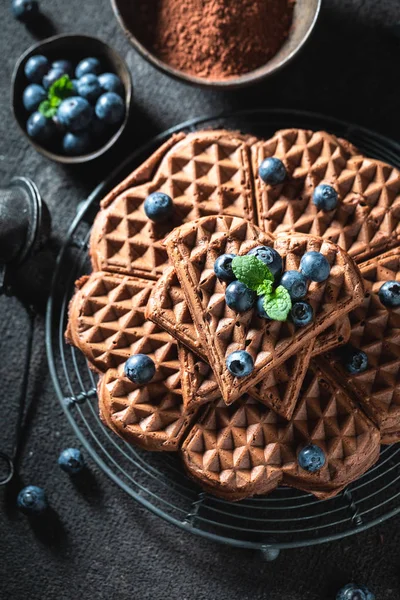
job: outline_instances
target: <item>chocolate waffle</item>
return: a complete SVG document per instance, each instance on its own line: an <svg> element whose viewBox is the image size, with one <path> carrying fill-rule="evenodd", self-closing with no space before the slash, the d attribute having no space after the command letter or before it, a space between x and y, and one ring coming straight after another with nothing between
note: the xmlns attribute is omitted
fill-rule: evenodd
<svg viewBox="0 0 400 600"><path fill-rule="evenodd" d="M363 286L360 273L346 253L330 241L298 234L279 237L275 240L247 221L233 217L204 217L175 229L165 241L167 250L181 284L194 322L203 346L207 348L208 362L212 366L225 402L230 404L266 376L269 371L275 368L306 345L314 343L316 336L362 302L363 296ZM283 270L298 269L301 258L306 251L315 250L325 255L331 267L329 278L325 282L317 284L312 282L309 287L307 298L314 310L314 322L300 331L290 322L269 321L259 318L255 309L239 314L228 308L225 302L225 284L217 279L213 268L216 258L226 252L241 256L258 245L274 246L284 260ZM254 370L248 377L236 378L231 375L226 367L226 357L235 350L245 350L253 357Z"/></svg>
<svg viewBox="0 0 400 600"><path fill-rule="evenodd" d="M164 238L174 227L206 215L225 214L253 219L253 199L248 138L231 132L219 131L206 131L173 138L104 199L101 210L96 219L92 231L90 248L94 269L110 271L156 279L163 272L168 260L167 254L162 242ZM144 201L148 195L155 191L165 192L174 200L174 217L166 223L155 223L149 220L144 211Z"/></svg>
<svg viewBox="0 0 400 600"><path fill-rule="evenodd" d="M344 487L363 473L376 461L379 455L380 439L379 431L341 388L313 365L306 374L299 400L293 416L289 422L249 396L245 395L229 407L221 401L213 402L192 427L182 447L184 463L189 474L199 482L205 490L229 500L237 500L255 495L266 494L281 484L292 486L312 493L322 499L335 495ZM310 473L300 468L297 461L298 450L312 441L325 451L326 465L318 472Z"/></svg>
<svg viewBox="0 0 400 600"><path fill-rule="evenodd" d="M252 145L252 161L259 226L266 231L273 233L288 232L298 232L316 235L337 243L359 262L398 243L400 234L400 174L398 170L382 162L357 155L354 147L324 132L316 132L292 129L279 131L269 140ZM284 162L289 176L283 184L273 186L265 184L258 175L258 167L264 159L273 155ZM323 182L333 186L338 194L338 207L331 211L318 210L311 200L315 187Z"/></svg>
<svg viewBox="0 0 400 600"><path fill-rule="evenodd" d="M199 380L196 393L203 389L209 396L217 387L217 382L207 362L207 353L202 344L195 327L182 290L173 267L170 267L153 287L146 309L146 316L184 344L203 359L185 366L186 370L195 373ZM350 323L346 316L343 321L339 321L317 336L314 344L308 344L306 348L288 359L278 367L274 369L260 382L249 390L249 393L287 419L292 415L298 395L311 355L316 356L348 341L350 334Z"/></svg>
<svg viewBox="0 0 400 600"><path fill-rule="evenodd" d="M387 308L379 301L378 292L385 281L400 281L400 248L397 248L364 263L360 267L365 282L366 294L363 304L350 313L351 332L350 345L365 352L368 358L368 367L363 373L351 374L345 369L343 362L343 354L338 351L322 356L323 361L332 367L336 376L355 396L364 409L381 429L382 443L391 443L400 439L400 308Z"/></svg>
<svg viewBox="0 0 400 600"><path fill-rule="evenodd" d="M155 362L156 372L151 384L159 386L150 388L159 392L160 385L183 396L183 403L188 409L218 397L218 392L214 386L213 394L208 394L204 383L201 387L196 372L181 368L181 364L196 360L189 355L193 354L178 343L167 332L145 318L145 310L154 282L103 272L96 272L89 276L82 277L77 283L77 291L70 304L69 313L69 323L66 336L69 341L83 352L92 368L101 373L117 369L133 354L141 353L148 354ZM135 389L141 386L133 384L129 388Z"/></svg>

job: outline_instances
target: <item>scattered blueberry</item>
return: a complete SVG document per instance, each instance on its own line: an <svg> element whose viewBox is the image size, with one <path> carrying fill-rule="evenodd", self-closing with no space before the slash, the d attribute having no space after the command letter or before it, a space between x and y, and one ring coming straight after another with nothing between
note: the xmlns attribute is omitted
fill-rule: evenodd
<svg viewBox="0 0 400 600"><path fill-rule="evenodd" d="M381 287L378 294L380 300L382 304L386 307L390 308L394 308L400 306L400 282L394 281L386 281Z"/></svg>
<svg viewBox="0 0 400 600"><path fill-rule="evenodd" d="M123 120L125 112L125 106L121 97L117 94L113 92L108 92L101 95L96 102L95 111L98 118L103 121L109 124L117 124Z"/></svg>
<svg viewBox="0 0 400 600"><path fill-rule="evenodd" d="M73 475L81 472L85 465L83 456L80 450L75 448L67 448L60 453L58 460L58 464L62 470L68 473Z"/></svg>
<svg viewBox="0 0 400 600"><path fill-rule="evenodd" d="M336 208L338 200L338 195L335 189L331 186L327 184L319 184L315 189L313 195L313 202L319 210L326 211L330 211Z"/></svg>
<svg viewBox="0 0 400 600"><path fill-rule="evenodd" d="M248 375L252 372L254 367L254 363L253 359L249 353L245 351L241 350L232 352L226 359L226 365L229 371L233 376L238 377L244 377Z"/></svg>
<svg viewBox="0 0 400 600"><path fill-rule="evenodd" d="M62 69L58 68L51 68L49 72L43 77L43 87L47 90L49 90L52 84L62 77L63 77L64 73Z"/></svg>
<svg viewBox="0 0 400 600"><path fill-rule="evenodd" d="M335 600L375 600L375 595L368 590L366 586L352 583L343 587L338 593Z"/></svg>
<svg viewBox="0 0 400 600"><path fill-rule="evenodd" d="M365 352L351 346L345 346L342 351L344 365L347 371L352 374L358 374L364 372L368 367L368 358Z"/></svg>
<svg viewBox="0 0 400 600"><path fill-rule="evenodd" d="M267 184L273 185L277 185L283 183L287 176L287 172L285 166L281 160L275 157L269 157L264 159L259 168L259 175L262 180Z"/></svg>
<svg viewBox="0 0 400 600"><path fill-rule="evenodd" d="M95 103L96 101L102 93L102 90L97 76L91 73L88 73L80 78L77 82L77 86L78 94L92 103Z"/></svg>
<svg viewBox="0 0 400 600"><path fill-rule="evenodd" d="M93 110L88 101L80 96L73 96L64 100L63 100L58 108L57 117L60 123L72 132L80 131L86 129L90 123L93 117Z"/></svg>
<svg viewBox="0 0 400 600"><path fill-rule="evenodd" d="M329 277L330 271L330 266L325 256L319 252L315 251L309 251L303 255L300 264L300 270L306 277L312 281L316 282L320 282L324 281Z"/></svg>
<svg viewBox="0 0 400 600"><path fill-rule="evenodd" d="M230 283L226 289L225 296L226 303L231 309L241 313L246 311L252 308L256 301L257 296L255 292L251 290L243 283L239 281L234 281Z"/></svg>
<svg viewBox="0 0 400 600"><path fill-rule="evenodd" d="M124 94L124 88L122 83L119 77L113 73L104 73L99 75L98 79L103 92L113 92L117 94L123 98Z"/></svg>
<svg viewBox="0 0 400 600"><path fill-rule="evenodd" d="M232 261L236 255L234 254L223 254L217 258L214 264L214 271L216 275L221 281L230 282L234 280L235 276L232 269Z"/></svg>
<svg viewBox="0 0 400 600"><path fill-rule="evenodd" d="M269 317L264 307L264 302L265 296L259 296L257 300L257 306L256 304L257 309L257 313L259 317L265 319L269 319Z"/></svg>
<svg viewBox="0 0 400 600"><path fill-rule="evenodd" d="M247 252L250 255L254 255L265 264L266 264L274 277L279 276L282 271L283 266L283 262L281 257L275 249L268 246L259 246Z"/></svg>
<svg viewBox="0 0 400 600"><path fill-rule="evenodd" d="M99 75L101 71L101 66L100 62L97 58L89 57L91 58L86 58L79 62L75 70L75 76L78 80L84 75L91 73L97 75Z"/></svg>
<svg viewBox="0 0 400 600"><path fill-rule="evenodd" d="M51 66L52 69L58 69L62 70L64 74L66 74L71 78L73 77L74 73L74 69L71 61L63 59L61 59L53 62Z"/></svg>
<svg viewBox="0 0 400 600"><path fill-rule="evenodd" d="M304 301L300 301L294 303L291 309L291 317L294 324L298 327L304 327L310 324L313 320L313 310L310 304Z"/></svg>
<svg viewBox="0 0 400 600"><path fill-rule="evenodd" d="M64 135L62 142L62 146L64 151L67 155L74 156L86 154L89 150L91 146L91 139L90 134L86 131L81 131L76 133L68 132Z"/></svg>
<svg viewBox="0 0 400 600"><path fill-rule="evenodd" d="M29 84L25 89L23 93L23 104L26 110L30 112L36 111L41 102L47 99L47 94L43 87L37 84Z"/></svg>
<svg viewBox="0 0 400 600"><path fill-rule="evenodd" d="M144 203L144 210L147 217L151 220L155 222L161 222L167 219L172 216L173 210L173 202L170 196L164 193L160 192L152 192L146 199Z"/></svg>
<svg viewBox="0 0 400 600"><path fill-rule="evenodd" d="M154 376L156 369L154 361L148 356L144 354L137 354L131 356L126 362L124 367L125 375L133 382L139 384L144 384L149 383Z"/></svg>
<svg viewBox="0 0 400 600"><path fill-rule="evenodd" d="M39 14L39 5L37 0L12 0L11 9L14 17L18 20L24 23L29 23L35 20Z"/></svg>
<svg viewBox="0 0 400 600"><path fill-rule="evenodd" d="M42 513L48 508L48 504L47 500L46 495L43 489L37 486L30 485L22 489L19 493L17 499L17 507L23 512L27 514L35 514L37 515Z"/></svg>
<svg viewBox="0 0 400 600"><path fill-rule="evenodd" d="M292 300L301 300L306 296L307 292L307 278L303 274L298 271L293 270L289 270L284 273L280 281L280 285L286 288Z"/></svg>
<svg viewBox="0 0 400 600"><path fill-rule="evenodd" d="M24 69L25 74L27 78L30 82L37 83L41 83L43 78L49 70L50 67L48 59L42 55L34 55L29 58L26 63Z"/></svg>
<svg viewBox="0 0 400 600"><path fill-rule="evenodd" d="M53 136L55 132L55 128L54 124L51 119L47 119L45 116L38 112L34 112L28 119L27 124L27 132L30 137L40 142L44 143L49 141Z"/></svg>
<svg viewBox="0 0 400 600"><path fill-rule="evenodd" d="M324 451L318 446L314 444L309 444L300 450L298 457L298 463L301 468L311 473L313 473L319 470L325 465L326 459Z"/></svg>

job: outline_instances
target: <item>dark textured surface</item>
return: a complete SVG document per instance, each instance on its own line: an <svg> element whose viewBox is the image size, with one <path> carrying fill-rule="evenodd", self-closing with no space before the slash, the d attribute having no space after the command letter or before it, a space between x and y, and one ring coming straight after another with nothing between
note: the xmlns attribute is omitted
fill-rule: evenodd
<svg viewBox="0 0 400 600"><path fill-rule="evenodd" d="M76 443L53 391L45 358L43 317L37 318L29 386L29 412L20 465L20 485L33 483L45 486L55 513L45 526L35 524L13 510L15 489L0 490L0 598L18 600L101 598L108 599L179 598L184 599L333 600L338 587L349 580L358 579L373 588L378 600L394 600L400 597L398 538L399 518L345 541L312 548L283 552L275 563L265 563L255 554L224 547L186 535L140 508L90 463L91 476L84 486L75 485L57 468L56 459L61 448ZM400 133L398 110L400 86L397 65L400 52L400 34L392 27L400 18L399 0L325 0L320 21L310 43L301 55L279 75L252 89L229 93L202 92L169 80L142 61L123 38L107 0L42 0L41 5L57 32L80 32L98 35L111 43L125 56L134 76L136 115L122 145L105 162L77 168L63 168L42 158L27 144L13 120L8 102L12 69L19 55L35 40L34 35L10 17L7 0L2 0L0 8L2 31L0 38L2 59L0 117L0 180L3 184L14 174L23 174L34 178L52 211L55 236L61 240L78 204L111 166L150 135L187 118L200 114L253 106L289 107L312 110L363 124L399 139ZM20 383L28 320L16 301L0 297L1 409L0 449L11 449L16 385Z"/></svg>

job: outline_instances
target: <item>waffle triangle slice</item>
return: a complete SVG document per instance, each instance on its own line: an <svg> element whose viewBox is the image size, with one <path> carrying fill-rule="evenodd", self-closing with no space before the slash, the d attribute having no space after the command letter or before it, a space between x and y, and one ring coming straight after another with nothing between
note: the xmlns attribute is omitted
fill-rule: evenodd
<svg viewBox="0 0 400 600"><path fill-rule="evenodd" d="M333 368L336 377L340 378L373 420L377 423L381 430L383 444L400 440L400 308L386 308L380 301L378 292L385 281L398 281L400 286L400 248L396 248L364 263L360 267L365 282L366 294L362 304L350 313L351 332L350 345L366 353L368 360L368 367L363 373L351 374L344 367L343 352L333 352L322 356L324 366Z"/></svg>
<svg viewBox="0 0 400 600"><path fill-rule="evenodd" d="M306 374L297 408L289 422L282 419L277 414L249 396L245 395L229 407L221 400L211 404L203 416L196 421L185 440L182 449L184 464L188 472L204 489L228 500L238 500L255 495L266 494L281 484L292 486L311 493L322 499L335 495L349 483L364 473L379 458L380 438L379 431L340 387L313 365ZM297 455L301 448L310 443L315 443L324 450L327 464L317 473L308 473L300 468L297 461Z"/></svg>
<svg viewBox="0 0 400 600"><path fill-rule="evenodd" d="M228 405L265 377L269 371L275 368L306 345L314 343L316 336L361 303L363 296L363 286L360 273L348 255L332 242L318 238L299 234L279 237L275 240L247 221L233 217L206 217L175 229L166 240L167 250L183 289L194 323L219 385L224 400ZM325 255L332 269L327 281L317 284L311 282L307 298L314 310L314 322L301 330L296 329L291 322L267 321L258 317L255 309L239 315L225 305L225 285L216 278L213 268L216 258L225 253L242 255L258 245L273 245L283 257L284 269L298 269L301 258L306 251L315 250ZM248 377L234 378L226 368L226 359L234 350L245 350L251 354L254 362L254 370Z"/></svg>
<svg viewBox="0 0 400 600"><path fill-rule="evenodd" d="M398 244L400 235L400 172L395 168L382 162L359 155L352 145L325 132L316 132L292 129L278 131L270 140L257 142L252 147L252 162L259 227L271 233L298 232L316 235L335 242L343 248L358 262ZM279 157L284 163L289 176L283 184L273 186L265 184L258 175L258 167L264 159L271 156ZM326 212L317 208L312 201L313 192L319 183L325 183L334 187L338 194L338 205L336 209Z"/></svg>
<svg viewBox="0 0 400 600"><path fill-rule="evenodd" d="M118 370L118 378L122 377L123 365L132 354L143 353L148 355L155 361L156 373L148 389L160 396L162 389L167 395L173 393L183 397L182 401L185 407L189 409L218 397L218 390L214 388L211 392L204 384L198 394L201 383L194 372L183 370L180 366L194 360L190 351L181 345L166 331L146 318L145 311L154 282L103 272L96 272L89 276L82 277L77 283L77 291L70 304L69 311L69 324L66 334L68 340L82 351L92 368L101 373ZM140 388L135 383L127 386L131 391Z"/></svg>
<svg viewBox="0 0 400 600"><path fill-rule="evenodd" d="M249 138L232 132L220 131L203 131L184 135L175 136L154 154L103 200L102 208L97 216L92 230L90 248L94 270L102 270L155 279L162 273L168 261L167 254L162 242L165 237L174 227L206 215L225 214L253 219L253 197L250 161ZM155 223L148 219L144 211L144 201L151 192L164 192L172 198L174 205L173 219L163 223Z"/></svg>
<svg viewBox="0 0 400 600"><path fill-rule="evenodd" d="M169 267L161 278L155 283L148 301L146 312L146 317L152 320L203 359L199 359L193 362L194 353L191 354L192 360L188 360L185 365L185 372L193 374L198 380L198 384L191 387L197 390L197 395L201 391L207 394L208 399L219 388L211 368L207 365L208 356L195 327L176 273L173 267ZM310 344L288 359L278 367L269 372L265 378L249 390L250 395L264 403L286 419L290 418L293 412L304 376L308 366L311 355L316 356L346 342L350 335L350 324L346 316L316 337L314 346Z"/></svg>

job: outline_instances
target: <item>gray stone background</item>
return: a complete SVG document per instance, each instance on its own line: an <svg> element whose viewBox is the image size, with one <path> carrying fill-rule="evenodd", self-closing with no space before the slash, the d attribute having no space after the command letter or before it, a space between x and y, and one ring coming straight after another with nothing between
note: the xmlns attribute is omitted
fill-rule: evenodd
<svg viewBox="0 0 400 600"><path fill-rule="evenodd" d="M57 525L42 531L13 509L15 489L0 490L0 598L16 600L136 599L237 600L333 600L338 587L350 580L364 582L375 591L377 600L400 599L398 535L399 518L350 539L307 549L284 551L275 563L263 563L256 554L222 546L182 533L144 510L107 479L94 464L90 464L92 493L84 494L57 468L56 459L60 449L77 443L56 399L48 372L44 346L44 318L37 317L28 398L29 408L17 485L34 483L45 486L57 517ZM399 73L400 25L400 5L399 0L324 0L321 17L310 43L288 68L259 86L229 94L197 90L169 80L139 58L124 38L112 14L109 0L41 0L41 8L49 20L41 34L68 32L95 34L112 44L126 59L133 74L135 111L130 128L121 145L97 165L68 168L53 164L34 152L16 127L9 104L11 74L18 56L35 41L35 34L11 18L8 0L0 0L1 99L0 104L0 183L5 184L13 174L27 175L37 183L52 212L55 239L61 241L79 203L112 166L150 136L185 119L202 114L249 107L282 107L312 110L362 124L398 139L400 135L399 104L400 80ZM0 449L10 450L12 442L12 425L15 414L16 387L21 381L27 329L26 316L16 300L0 297Z"/></svg>

